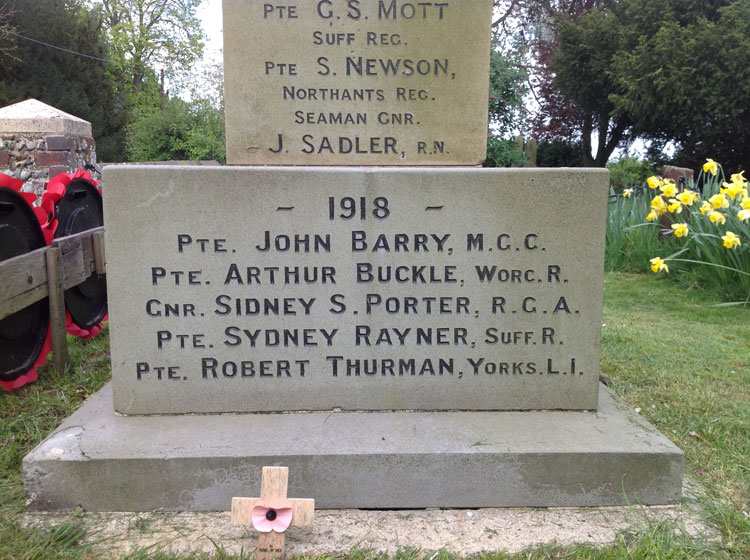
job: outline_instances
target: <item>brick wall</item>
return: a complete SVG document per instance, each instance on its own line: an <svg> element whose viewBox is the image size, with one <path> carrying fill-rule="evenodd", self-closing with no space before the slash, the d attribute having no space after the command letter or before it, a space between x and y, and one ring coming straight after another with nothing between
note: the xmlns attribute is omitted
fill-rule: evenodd
<svg viewBox="0 0 750 560"><path fill-rule="evenodd" d="M7 134L0 137L0 172L20 179L25 182L22 190L40 195L49 178L62 172L71 172L77 169L87 169L87 165L92 166L96 163L95 143L92 137L74 136L26 135ZM95 179L98 179L94 171L89 168Z"/></svg>

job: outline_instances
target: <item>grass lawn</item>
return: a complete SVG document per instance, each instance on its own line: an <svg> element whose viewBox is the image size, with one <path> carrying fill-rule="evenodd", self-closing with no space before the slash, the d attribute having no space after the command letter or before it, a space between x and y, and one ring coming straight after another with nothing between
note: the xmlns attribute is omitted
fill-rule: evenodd
<svg viewBox="0 0 750 560"><path fill-rule="evenodd" d="M613 389L686 452L686 470L706 488L702 506L722 538L718 543L691 540L676 527L661 525L647 528L641 535L622 535L614 545L600 549L590 546L559 548L544 547L513 555L501 553L485 555L486 560L502 559L583 558L600 560L626 558L641 559L750 558L750 309L711 306L718 302L697 289L688 290L671 281L652 276L609 273L605 279L601 371L610 376ZM19 521L25 502L20 472L21 458L110 377L106 328L100 337L92 341L71 340L71 369L65 376L57 376L49 365L41 370L39 382L0 397L0 559L49 558L94 558L85 546L77 544L83 535L75 513L70 515L70 522L51 531L24 529ZM398 556L399 560L453 560L454 556L405 548ZM367 551L356 550L344 556L351 560L364 560L379 557ZM153 558L172 558L156 553ZM217 557L229 558L218 550Z"/></svg>

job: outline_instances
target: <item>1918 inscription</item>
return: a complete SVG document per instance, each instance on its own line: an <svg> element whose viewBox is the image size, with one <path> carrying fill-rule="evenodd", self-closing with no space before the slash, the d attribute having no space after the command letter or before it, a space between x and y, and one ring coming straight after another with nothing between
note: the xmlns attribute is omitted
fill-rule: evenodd
<svg viewBox="0 0 750 560"><path fill-rule="evenodd" d="M598 372L598 330L601 299L601 233L606 175L592 171L562 172L563 180L542 171L429 170L429 183L408 171L390 171L229 168L198 169L150 168L152 191L136 178L140 168L122 167L109 171L108 233L115 241L108 251L111 310L119 325L112 333L113 374L120 411L142 411L143 405L162 407L169 396L168 413L187 406L189 411L357 409L475 409L594 407ZM163 196L171 181L180 184L179 195ZM138 237L127 236L134 223L141 224ZM591 208L577 208L576 200L592 200ZM564 233L559 230L561 215L566 219ZM200 222L189 218L200 210Z"/></svg>
<svg viewBox="0 0 750 560"><path fill-rule="evenodd" d="M487 91L491 0L463 0L459 2L408 2L400 0L300 0L284 3L237 0L224 0L225 73L227 140L227 161L232 164L311 165L476 165L485 158L487 99L472 92Z"/></svg>

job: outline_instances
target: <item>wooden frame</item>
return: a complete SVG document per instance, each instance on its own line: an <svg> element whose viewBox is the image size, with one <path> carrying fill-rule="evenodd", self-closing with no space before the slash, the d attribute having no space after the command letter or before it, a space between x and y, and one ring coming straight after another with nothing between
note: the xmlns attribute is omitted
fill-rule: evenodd
<svg viewBox="0 0 750 560"><path fill-rule="evenodd" d="M104 239L104 227L99 227L87 231L53 240L49 246L0 262L0 284L3 288L0 294L0 320L44 298L49 296L50 314L50 324L54 365L58 372L63 372L67 359L67 345L64 296L64 291L82 283L94 274L104 274L106 267Z"/></svg>

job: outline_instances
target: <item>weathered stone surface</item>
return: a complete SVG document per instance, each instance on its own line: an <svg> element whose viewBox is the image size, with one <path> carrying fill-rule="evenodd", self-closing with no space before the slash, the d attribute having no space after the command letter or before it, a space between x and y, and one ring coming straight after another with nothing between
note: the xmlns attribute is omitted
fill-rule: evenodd
<svg viewBox="0 0 750 560"><path fill-rule="evenodd" d="M54 166L71 163L70 162L72 158L70 153L66 151L42 151L35 154L35 162L37 166Z"/></svg>
<svg viewBox="0 0 750 560"><path fill-rule="evenodd" d="M96 164L95 144L90 136L91 128L89 123L35 100L29 100L0 109L0 130L3 139L0 143L0 166L7 166L4 172L19 178L25 182L24 191L36 193L40 197L49 178L59 173L73 171L77 169L89 169ZM99 176L94 171L94 179L98 180Z"/></svg>
<svg viewBox="0 0 750 560"><path fill-rule="evenodd" d="M489 54L492 0L464 0L460 2L405 2L398 0L338 2L308 0L285 6L241 0L223 0L227 162L233 164L296 165L478 165L485 159Z"/></svg>
<svg viewBox="0 0 750 560"><path fill-rule="evenodd" d="M54 151L65 150L69 151L74 149L75 145L75 141L72 137L68 136L47 136L46 138L47 150Z"/></svg>
<svg viewBox="0 0 750 560"><path fill-rule="evenodd" d="M14 134L65 135L92 136L91 123L34 99L29 99L0 109L0 134Z"/></svg>
<svg viewBox="0 0 750 560"><path fill-rule="evenodd" d="M107 166L103 172L112 360L116 411L127 414L345 409L350 410L419 409L423 410L596 409L599 360L604 229L608 176L606 170L232 168Z"/></svg>
<svg viewBox="0 0 750 560"><path fill-rule="evenodd" d="M681 180L692 181L694 177L694 169L671 166L668 165L663 167L662 172L662 177L673 180L676 184L680 184Z"/></svg>
<svg viewBox="0 0 750 560"><path fill-rule="evenodd" d="M263 414L126 417L113 415L111 390L109 384L86 403L23 460L23 475L30 510L71 510L80 505L85 511L227 510L233 496L257 495L263 465L289 466L291 472L289 494L315 497L317 508L368 508L596 506L632 503L645 505L679 503L684 455L678 448L601 386L599 412L443 412Z"/></svg>
<svg viewBox="0 0 750 560"><path fill-rule="evenodd" d="M50 166L49 169L49 178L53 177L59 174L60 173L66 173L71 171L70 167L68 166Z"/></svg>

